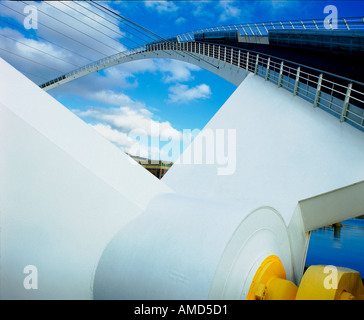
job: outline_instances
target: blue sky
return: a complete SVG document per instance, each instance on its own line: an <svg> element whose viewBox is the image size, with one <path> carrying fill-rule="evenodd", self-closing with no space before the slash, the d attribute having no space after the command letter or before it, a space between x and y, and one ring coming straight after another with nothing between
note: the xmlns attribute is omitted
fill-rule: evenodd
<svg viewBox="0 0 364 320"><path fill-rule="evenodd" d="M123 151L139 150L141 155L168 160L177 160L160 151L165 142L158 144L155 140L167 139L169 134L187 141L186 146L191 138L183 135L183 129L202 129L233 92L235 86L201 68L174 60L141 60L117 66L92 74L49 91L49 93L101 133ZM83 7L72 3L16 2L0 1L0 56L17 68L33 81L39 84L81 66L110 54L126 49L130 44L121 37L124 25L99 12L103 17L115 22L99 32L101 26L75 10L91 15L89 10L98 11L85 2L81 3ZM337 7L339 17L364 16L364 1L210 1L104 1L100 3L129 19L161 36L166 37L185 32L207 27L243 23L303 19L324 19L326 15L324 11L325 6L332 5ZM38 29L25 30L23 9L27 3L38 8ZM139 142L139 149L132 149L135 144L131 132L140 129L149 138ZM151 128L156 128L164 132L158 138ZM101 41L106 45L99 44L95 39ZM103 23L108 23L99 17ZM85 23L92 27L87 28Z"/></svg>

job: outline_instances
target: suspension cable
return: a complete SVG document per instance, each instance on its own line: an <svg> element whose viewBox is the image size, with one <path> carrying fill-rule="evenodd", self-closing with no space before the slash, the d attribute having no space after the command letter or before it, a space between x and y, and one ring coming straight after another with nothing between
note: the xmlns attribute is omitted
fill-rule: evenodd
<svg viewBox="0 0 364 320"><path fill-rule="evenodd" d="M47 65L41 63L28 58L21 55L15 53L11 51L1 48L0 49L1 50L5 51L11 54L27 60L40 65L49 69L56 70L54 71L58 72L62 73L63 72L55 68L47 66Z"/></svg>
<svg viewBox="0 0 364 320"><path fill-rule="evenodd" d="M53 58L60 60L65 63L70 64L76 67L81 67L77 65L76 65L65 60L61 58L55 56L51 54L39 49L32 46L24 43L11 37L0 34L0 36L7 38L21 44L30 48L36 50Z"/></svg>
<svg viewBox="0 0 364 320"><path fill-rule="evenodd" d="M81 21L69 14L63 11L51 4L46 1L43 2L52 7L66 15L79 22L105 35L115 41L115 40L101 31L97 29L92 26L85 23ZM99 39L97 39L82 31L78 30L80 32L104 45L112 49L117 52L120 52L120 50L103 42ZM55 18L54 18L55 20L59 21L61 21ZM42 12L43 11L39 10L40 11Z"/></svg>
<svg viewBox="0 0 364 320"><path fill-rule="evenodd" d="M94 0L89 1L90 4L95 4L100 7L118 17L124 21L126 21L139 28L146 31L148 33L153 35L148 37L152 39L154 40L156 39L151 36L157 37L158 40L161 41L174 45L174 43L168 40L141 26L132 21L109 9L98 3L94 2ZM219 67L205 60L195 56L193 53L185 52L185 54L198 61L202 60L206 63L218 69ZM177 51L176 52L176 53L183 56L183 54L182 54ZM135 29L134 27L131 28Z"/></svg>
<svg viewBox="0 0 364 320"><path fill-rule="evenodd" d="M72 8L76 11L101 25L117 34L123 38L134 43L139 46L140 46L140 43L137 42L131 39L130 39L120 32L116 31L115 30L100 22L94 19L93 19L84 13L74 8ZM85 7L78 2L76 1L72 2L79 6L93 14L114 25L120 29L121 29L118 25L106 19L99 14ZM72 6L67 5L63 2L61 3L69 7L71 7ZM131 47L124 44L129 50Z"/></svg>
<svg viewBox="0 0 364 320"><path fill-rule="evenodd" d="M37 34L37 38L44 40L47 42L51 43L53 45L70 52L91 62L92 62L92 60L74 51L57 44L45 38L38 35ZM21 31L25 31L23 30L25 29L20 27L15 25L16 24L11 23L0 17L0 20L20 30ZM29 30L25 30L28 34L29 33L31 32Z"/></svg>
<svg viewBox="0 0 364 320"><path fill-rule="evenodd" d="M141 34L146 36L146 37L150 39L155 40L150 34L152 34L152 32L140 26L135 23L131 23L137 27L137 28L126 23L128 20L114 11L109 9L102 5L93 1L88 1L89 4L103 12L114 18L116 17L120 18L118 20L123 22L126 26L135 30ZM154 35L158 38L159 37L159 39L164 39L157 35ZM138 38L145 42L147 41L147 40L140 38ZM140 31L144 29L146 32ZM98 7L94 6L97 5ZM131 33L134 35L136 34Z"/></svg>
<svg viewBox="0 0 364 320"><path fill-rule="evenodd" d="M103 56L107 56L107 55L87 45L82 43L77 40L76 40L69 36L57 30L42 23L38 21L38 24L44 26L49 29L64 36L65 37L77 43L90 49L103 55ZM25 16L26 15L2 3L0 3L0 5L2 5L15 12L22 15L23 16Z"/></svg>

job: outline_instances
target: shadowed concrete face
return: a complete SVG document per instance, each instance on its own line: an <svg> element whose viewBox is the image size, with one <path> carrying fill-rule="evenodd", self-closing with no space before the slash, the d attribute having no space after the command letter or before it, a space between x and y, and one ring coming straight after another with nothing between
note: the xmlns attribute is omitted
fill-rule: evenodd
<svg viewBox="0 0 364 320"><path fill-rule="evenodd" d="M204 132L218 130L236 130L236 167L231 174L218 175L221 164L215 162L202 164L178 162L170 169L162 180L177 192L172 195L161 195L153 199L143 214L119 231L104 251L96 272L94 289L95 299L245 299L253 277L263 260L270 255L276 255L282 262L287 278L298 285L302 275L309 238L307 232L324 224L355 216L363 206L362 183L354 184L364 179L364 168L362 161L364 154L364 144L363 133L347 124L341 123L335 118L305 101L257 77L251 76L246 79L185 151L182 157L197 145L203 146L200 140L205 138ZM333 203L327 203L332 197L345 205L339 210L333 210ZM224 146L229 145L229 136L225 135ZM340 201L343 197L351 201Z"/></svg>
<svg viewBox="0 0 364 320"><path fill-rule="evenodd" d="M163 183L127 156L66 108L5 62L0 59L0 148L1 152L0 163L1 258L0 293L1 299L89 299L93 297L92 288L94 271L104 247L119 229L142 212L152 197L160 192L172 192ZM28 265L36 266L38 289L26 289L24 282L27 275L24 271Z"/></svg>
<svg viewBox="0 0 364 320"><path fill-rule="evenodd" d="M297 282L301 276L308 242L307 231L324 223L334 222L327 211L317 220L315 215L325 210L324 202L332 197L339 199L354 190L360 196L349 194L352 201L361 200L362 185L354 183L364 180L364 144L363 133L274 85L250 74L208 124L205 130L235 130L235 165L230 174L218 175L220 163L202 164L175 164L161 181L136 164L132 165L127 156L64 107L6 63L0 59L0 87L0 149L1 273L1 298L6 299L166 299L245 299L255 272L268 255L276 255L282 262L288 279ZM31 289L26 272L33 269L28 266L35 266L37 271L37 289ZM353 210L360 211L361 202L356 202L344 215L335 211L336 219L350 216ZM200 142L204 135L203 130L187 150ZM229 135L225 135L221 145L229 145ZM335 189L340 190L317 197Z"/></svg>

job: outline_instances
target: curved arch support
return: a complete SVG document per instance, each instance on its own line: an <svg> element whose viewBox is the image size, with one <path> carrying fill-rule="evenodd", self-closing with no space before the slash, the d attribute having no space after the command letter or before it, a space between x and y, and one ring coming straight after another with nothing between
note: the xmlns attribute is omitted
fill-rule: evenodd
<svg viewBox="0 0 364 320"><path fill-rule="evenodd" d="M358 117L358 113L363 108L364 84L351 79L299 64L294 62L248 50L213 43L189 41L191 42L176 42L154 43L110 56L70 72L39 86L45 91L86 75L112 66L141 59L160 58L165 58L183 61L193 64L212 72L235 85L239 86L249 73L259 76L270 82L291 92L294 96L298 96L312 103L314 107L322 108L338 118L342 123L346 121L360 130L364 130L364 124L361 117ZM353 106L349 102L353 82L357 88L356 91L361 98L356 97ZM301 74L301 67L305 68L305 74L315 79L308 86ZM323 78L333 87L340 83L340 89L330 89L330 85L322 88L321 83ZM331 99L334 94L338 96L337 100Z"/></svg>
<svg viewBox="0 0 364 320"><path fill-rule="evenodd" d="M246 78L247 73L243 68L239 68L235 65L225 61L220 60L200 54L194 54L194 56L187 55L184 51L176 51L169 50L165 51L152 51L144 53L144 56L140 57L141 59L154 58L161 58L177 60L187 62L202 68L211 72L223 78L228 81L237 86Z"/></svg>
<svg viewBox="0 0 364 320"><path fill-rule="evenodd" d="M202 54L191 54L182 50L154 50L150 51L142 51L135 53L124 53L109 57L66 74L44 84L39 87L46 91L89 74L95 72L117 65L133 61L144 59L153 59L157 58L170 59L182 61L195 65L211 72L221 77L237 86L245 79L247 72L243 69L236 66L228 59L223 57L219 60Z"/></svg>

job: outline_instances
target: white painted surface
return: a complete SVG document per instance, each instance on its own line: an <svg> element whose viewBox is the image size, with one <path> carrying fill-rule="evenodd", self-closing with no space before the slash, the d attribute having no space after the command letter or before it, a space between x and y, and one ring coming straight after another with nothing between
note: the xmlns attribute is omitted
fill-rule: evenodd
<svg viewBox="0 0 364 320"><path fill-rule="evenodd" d="M249 76L209 123L206 129L236 129L236 171L231 175L217 175L220 165L174 165L163 179L172 189L166 187L142 168L131 165L125 156L60 104L1 61L1 78L0 125L0 149L2 153L0 165L1 254L1 298L56 298L139 299L244 299L258 265L270 254L275 254L282 260L289 280L298 281L309 239L305 237L305 224L297 207L298 201L364 180L364 134L281 89L254 76ZM31 264L39 267L39 290L25 290L23 267ZM199 135L191 146L198 142Z"/></svg>
<svg viewBox="0 0 364 320"><path fill-rule="evenodd" d="M275 254L280 257L287 271L287 277L292 278L289 242L285 225L279 214L270 208L264 207L249 211L242 210L242 208L211 201L206 201L196 198L171 194L158 196L153 199L145 212L122 229L107 246L101 258L96 272L94 288L95 299L203 299L245 299L256 269L267 255ZM260 228L256 230L257 222L260 222Z"/></svg>
<svg viewBox="0 0 364 320"><path fill-rule="evenodd" d="M303 271L309 237L304 222L304 212L296 209L299 201L362 180L364 176L364 134L355 129L287 92L257 77L249 76L229 99L185 152L189 152L203 137L207 130L236 129L236 171L230 175L217 175L220 164L175 164L162 180L177 191L177 195L161 195L152 200L145 213L121 230L107 246L99 263L95 278L95 299L245 299L253 277L261 262L271 254L278 256L283 263L288 279L298 284ZM329 208L317 221L331 223L332 219ZM335 219L347 217L347 213L340 214L336 212ZM315 224L315 216L310 213L309 222ZM323 205L319 200L316 209Z"/></svg>
<svg viewBox="0 0 364 320"><path fill-rule="evenodd" d="M0 295L1 299L91 299L93 295L93 279L98 260L105 246L120 228L137 216L143 211L150 200L157 194L172 191L141 166L131 164L127 156L41 89L5 62L0 59L0 206L1 218ZM27 290L22 283L28 275L22 272L27 265L34 265L38 272L38 288Z"/></svg>
<svg viewBox="0 0 364 320"><path fill-rule="evenodd" d="M236 171L231 175L217 175L219 164L198 165L176 164L164 175L163 181L178 193L211 199L249 207L270 206L280 212L288 226L298 201L305 199L364 180L364 133L330 115L298 97L256 76L249 75L207 125L205 129L213 129L236 130ZM189 152L193 145L199 142L199 135L185 152Z"/></svg>
<svg viewBox="0 0 364 320"><path fill-rule="evenodd" d="M242 211L248 212L252 208L267 205L278 211L289 228L293 273L292 280L299 283L303 271L309 238L303 223L300 210L296 208L299 201L313 197L364 180L364 134L358 130L332 116L284 90L280 89L258 77L250 75L238 88L230 98L207 125L205 129L210 130L222 129L226 131L236 129L236 171L231 175L217 175L221 165L175 164L164 177L163 181L181 194L190 195L240 206L247 209ZM314 216L310 214L310 224L315 225L333 223L328 207L326 212L314 222ZM185 152L190 153L196 143L200 143L201 134ZM347 210L341 213L341 219L345 219L353 210ZM340 221L340 213L336 213L335 219Z"/></svg>

